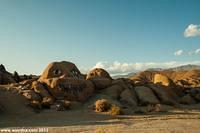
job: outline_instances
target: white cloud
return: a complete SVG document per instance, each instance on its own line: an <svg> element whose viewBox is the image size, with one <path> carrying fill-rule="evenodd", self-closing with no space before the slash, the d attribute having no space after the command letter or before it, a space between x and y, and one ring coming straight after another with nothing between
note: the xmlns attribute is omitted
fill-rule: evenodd
<svg viewBox="0 0 200 133"><path fill-rule="evenodd" d="M196 55L200 54L200 49L195 49L197 50L191 51L187 54L192 55Z"/></svg>
<svg viewBox="0 0 200 133"><path fill-rule="evenodd" d="M195 52L195 54L200 54L200 49L196 49Z"/></svg>
<svg viewBox="0 0 200 133"><path fill-rule="evenodd" d="M91 69L96 68L102 68L106 70L112 75L122 74L126 74L132 72L145 70L149 68L170 68L185 65L189 64L200 65L200 61L183 62L172 61L166 62L145 62L129 63L121 63L117 61L111 63L104 61L99 61L101 62L97 62L95 66Z"/></svg>
<svg viewBox="0 0 200 133"><path fill-rule="evenodd" d="M183 50L178 50L174 53L175 54L173 55L180 56L183 54Z"/></svg>
<svg viewBox="0 0 200 133"><path fill-rule="evenodd" d="M191 37L200 36L200 25L197 25L191 24L185 29L184 34L184 36L187 37Z"/></svg>

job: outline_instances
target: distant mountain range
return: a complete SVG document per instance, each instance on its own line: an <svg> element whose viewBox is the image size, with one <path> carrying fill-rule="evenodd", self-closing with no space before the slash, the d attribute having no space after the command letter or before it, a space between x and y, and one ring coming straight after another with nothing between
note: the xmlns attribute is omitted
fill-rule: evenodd
<svg viewBox="0 0 200 133"><path fill-rule="evenodd" d="M199 65L195 65L189 64L188 65L184 65L176 67L166 69L160 68L151 68L144 70L147 71L161 71L165 70L174 71L183 71L195 69L200 69L200 66ZM112 75L113 79L122 78L128 78L133 76L137 74L138 72L139 71L135 72L137 71L133 72L132 72L128 74L124 75L117 75L113 76Z"/></svg>
<svg viewBox="0 0 200 133"><path fill-rule="evenodd" d="M113 79L124 78L128 78L133 76L137 74L137 72L131 72L131 73L123 75L118 75L112 76Z"/></svg>
<svg viewBox="0 0 200 133"><path fill-rule="evenodd" d="M187 64L189 65L185 65L181 66L168 69L166 70L178 71L182 71L194 69L200 69L200 66L196 65L195 65Z"/></svg>

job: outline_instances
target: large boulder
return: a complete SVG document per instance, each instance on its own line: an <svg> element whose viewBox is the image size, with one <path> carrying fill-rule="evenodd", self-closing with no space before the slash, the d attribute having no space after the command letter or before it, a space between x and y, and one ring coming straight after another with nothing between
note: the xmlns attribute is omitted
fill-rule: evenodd
<svg viewBox="0 0 200 133"><path fill-rule="evenodd" d="M154 77L154 84L160 84L164 86L170 86L174 85L172 80L167 77L167 76L160 74L155 74Z"/></svg>
<svg viewBox="0 0 200 133"><path fill-rule="evenodd" d="M93 94L94 88L94 86L91 81L82 79L64 78L52 78L54 79L50 79L48 83L49 89L48 89L51 94L57 99L62 100L62 99L74 101L79 101L83 102L84 101Z"/></svg>
<svg viewBox="0 0 200 133"><path fill-rule="evenodd" d="M183 96L183 94L182 89L177 86L176 85L171 79L166 76L162 74L155 74L154 79L154 84L158 84L159 85L164 87L162 88L167 88L168 90L168 94L169 92L171 96L176 100L178 100L179 97Z"/></svg>
<svg viewBox="0 0 200 133"><path fill-rule="evenodd" d="M120 101L125 104L129 105L133 107L136 107L137 105L137 97L134 91L134 90L127 89L123 91L120 96Z"/></svg>
<svg viewBox="0 0 200 133"><path fill-rule="evenodd" d="M32 84L32 88L35 92L41 96L42 100L42 102L41 103L46 106L51 106L49 105L53 104L54 99L50 93L49 94L48 88L44 88L46 87L41 83L37 81L34 81Z"/></svg>
<svg viewBox="0 0 200 133"><path fill-rule="evenodd" d="M126 79L120 78L122 79L118 79L112 80L112 85L118 85L125 89L133 89L135 84L134 85L134 81L127 79Z"/></svg>
<svg viewBox="0 0 200 133"><path fill-rule="evenodd" d="M54 62L49 64L42 74L38 80L34 79L35 80L30 80L26 82L20 82L19 90L24 97L29 100L33 106L38 105L42 107L46 107L50 108L57 107L58 104L58 110L62 110L60 105L61 105L59 101L82 102L83 102L93 94L94 89L94 85L90 80L86 80L75 65L74 63L63 61L61 62Z"/></svg>
<svg viewBox="0 0 200 133"><path fill-rule="evenodd" d="M193 98L199 103L200 101L200 89L198 88L194 88L186 90L187 95L188 94Z"/></svg>
<svg viewBox="0 0 200 133"><path fill-rule="evenodd" d="M76 79L84 79L83 75L81 74L79 70L76 66L76 65L70 62L64 61L60 62L54 62L49 64L46 68L42 74L39 79L40 82L45 82L46 79L49 79L57 77L68 77Z"/></svg>
<svg viewBox="0 0 200 133"><path fill-rule="evenodd" d="M135 89L135 91L139 100L139 103L142 105L154 104L158 104L159 102L159 101L151 89L147 87L143 86L136 86Z"/></svg>
<svg viewBox="0 0 200 133"><path fill-rule="evenodd" d="M32 84L32 88L36 93L40 94L40 96L44 98L45 97L50 97L51 96L47 89L45 88L43 84L37 81L34 81Z"/></svg>
<svg viewBox="0 0 200 133"><path fill-rule="evenodd" d="M96 68L92 70L88 73L86 78L89 79L91 79L95 77L99 77L103 78L112 79L108 72L105 70L101 68Z"/></svg>
<svg viewBox="0 0 200 133"><path fill-rule="evenodd" d="M164 86L155 84L149 84L148 87L150 87L156 95L160 100L160 102L164 104L173 105L175 102L173 97L171 96L169 91L171 91Z"/></svg>
<svg viewBox="0 0 200 133"><path fill-rule="evenodd" d="M87 75L86 79L89 80L91 80L95 86L95 90L96 88L97 90L106 88L110 86L112 82L112 78L110 76L108 72L107 73L104 69L98 68L94 68L96 69L91 70Z"/></svg>
<svg viewBox="0 0 200 133"><path fill-rule="evenodd" d="M48 89L48 91L55 99L62 100L81 101L81 102L85 101L88 97L92 95L94 90L94 86L92 82L88 80L85 80L84 76L82 75L76 66L76 65L70 62L63 61L61 62L54 62L48 65L41 76L38 81L47 87ZM41 84L37 88L44 92L46 94L45 90L44 89L40 89L42 88Z"/></svg>
<svg viewBox="0 0 200 133"><path fill-rule="evenodd" d="M94 77L90 79L89 78L90 82L91 80L94 85L96 90L99 90L107 88L107 87L111 86L112 80L108 79L108 78Z"/></svg>
<svg viewBox="0 0 200 133"><path fill-rule="evenodd" d="M101 91L101 93L112 97L114 99L118 99L118 97L119 99L121 92L125 89L120 86L116 84L114 85L113 85Z"/></svg>

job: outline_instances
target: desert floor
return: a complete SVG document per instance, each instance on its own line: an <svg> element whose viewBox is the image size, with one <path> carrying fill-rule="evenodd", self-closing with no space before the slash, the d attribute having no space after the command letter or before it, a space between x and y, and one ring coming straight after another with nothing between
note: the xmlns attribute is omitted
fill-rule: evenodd
<svg viewBox="0 0 200 133"><path fill-rule="evenodd" d="M46 109L39 112L31 108L24 104L27 101L19 95L17 95L14 91L1 88L0 91L0 97L1 105L0 116L0 132L18 132L23 129L26 130L37 132L47 132L57 133L62 132L66 133L66 132L103 133L133 132L160 133L164 132L165 133L196 133L200 132L200 104L193 105L187 106L182 106L180 110L180 108L174 108L165 112L153 112L145 114L136 114L128 115L112 116L107 114L99 113L94 112L87 104L80 106L76 107L73 109L65 111L57 111Z"/></svg>
<svg viewBox="0 0 200 133"><path fill-rule="evenodd" d="M108 133L123 132L150 132L154 133L156 132L185 133L198 133L200 129L200 111L194 110L174 110L167 113L154 113L146 115L131 115L127 116L125 115L117 116L113 116L102 114L98 114L91 111L85 111L77 110L61 112L57 112L49 110L44 110L44 111L30 115L31 114L11 115L8 116L6 115L1 116L0 123L0 131L3 132L3 129L9 129L9 130L18 128L19 129L36 129L40 128L45 131L56 133L63 132L83 132L94 133L92 132L100 133L104 132Z"/></svg>

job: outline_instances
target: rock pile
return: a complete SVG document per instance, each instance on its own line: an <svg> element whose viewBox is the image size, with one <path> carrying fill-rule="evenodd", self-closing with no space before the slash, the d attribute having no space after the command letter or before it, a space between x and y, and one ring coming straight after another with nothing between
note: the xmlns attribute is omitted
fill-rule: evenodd
<svg viewBox="0 0 200 133"><path fill-rule="evenodd" d="M48 65L38 80L34 81L31 82L26 85L28 87L21 87L21 94L25 96L26 98L30 100L31 104L34 106L42 107L46 107L58 110L63 110L67 107L68 108L65 103L69 103L69 101L74 101L83 102L89 97L93 94L94 89L94 85L93 84L90 80L86 80L75 65L74 63L64 61L62 62L54 62Z"/></svg>
<svg viewBox="0 0 200 133"><path fill-rule="evenodd" d="M61 62L54 62L48 65L42 74L39 79L33 79L21 82L18 90L22 95L28 99L33 107L42 108L42 107L54 109L60 111L70 108L71 104L74 102L78 102L83 103L87 100L92 96L104 96L99 99L105 99L117 106L123 108L136 108L139 106L143 106L151 108L150 110L161 110L161 105L166 105L175 106L179 104L194 104L200 102L200 89L187 87L186 89L175 82L175 78L171 78L173 74L170 71L170 74L165 74L165 72L143 72L138 76L128 79L122 78L116 79L112 79L108 72L106 70L99 68L92 69L85 77L78 69L75 64L65 61ZM194 79L199 81L199 77ZM192 78L194 76L188 76Z"/></svg>

